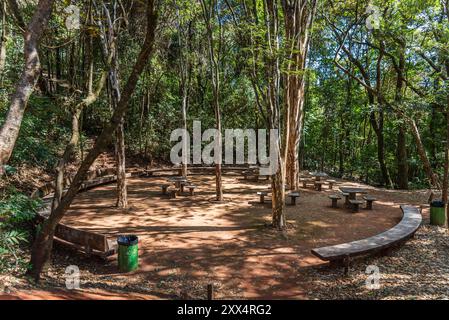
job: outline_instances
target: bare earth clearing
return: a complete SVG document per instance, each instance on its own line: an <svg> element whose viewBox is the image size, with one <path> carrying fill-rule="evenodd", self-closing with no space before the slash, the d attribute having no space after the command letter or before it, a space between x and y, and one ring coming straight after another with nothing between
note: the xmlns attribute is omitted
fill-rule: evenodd
<svg viewBox="0 0 449 320"><path fill-rule="evenodd" d="M402 249L395 251L388 257L373 258L354 264L349 277L343 277L341 269L332 269L310 253L311 248L351 241L375 235L395 225L401 218L400 204L419 205L426 202L426 191L412 191L408 192L385 190L350 182L339 181L333 190L315 191L302 188L298 206L287 206L288 232L281 233L266 227L271 218L270 205L259 205L256 192L268 189L268 181L252 182L229 176L224 177L225 203L213 202L215 186L213 176L192 176L191 180L198 188L194 197L184 196L174 199L162 196L159 184L166 182L163 177L129 179L129 191L130 209L126 212L115 209L115 185L103 186L78 195L63 223L86 230L100 232L114 238L119 234L135 234L139 236L140 269L132 274L118 274L115 260L107 263L60 249L54 254L53 264L40 287L32 287L23 281L11 286L15 288L0 298L25 299L150 299L205 298L207 283L214 283L218 299L242 298L246 299L383 298L448 298L449 270L448 256L449 234L442 229L424 226ZM365 187L378 199L373 210L352 214L339 203L340 209L331 209L328 194L336 193L340 185ZM78 265L81 271L81 291L64 291L64 269L69 265ZM372 291L365 289L365 270L368 264L377 264L382 274L381 289ZM428 212L424 209L424 222L428 223Z"/></svg>

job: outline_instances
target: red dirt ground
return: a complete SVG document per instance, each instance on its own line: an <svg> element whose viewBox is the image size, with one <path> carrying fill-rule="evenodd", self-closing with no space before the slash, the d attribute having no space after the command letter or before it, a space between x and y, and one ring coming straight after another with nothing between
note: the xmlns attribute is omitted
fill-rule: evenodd
<svg viewBox="0 0 449 320"><path fill-rule="evenodd" d="M214 176L192 176L191 181L199 187L194 197L184 196L174 199L162 196L158 185L167 180L161 177L142 177L129 179L129 210L125 212L115 209L115 185L102 186L79 195L62 223L86 230L103 233L113 238L120 234L135 234L139 236L139 270L127 275L117 273L115 261L95 271L100 276L106 275L126 282L143 284L157 287L161 282L170 281L174 274L184 282L197 283L216 283L218 288L216 297L220 299L240 298L249 299L306 299L310 285L307 280L307 269L324 263L310 253L312 248L346 242L372 236L392 227L401 219L400 204L425 204L426 196L425 191L406 192L378 189L354 183L339 181L334 189L321 192L301 188L301 198L295 207L287 206L286 214L289 226L288 232L280 233L264 226L270 222L270 205L259 205L256 191L267 190L268 182L248 182L232 176L224 176L225 202L220 204L213 201L215 191ZM349 213L347 209L331 209L328 195L334 193L341 186L363 186L378 199L372 212L363 210L356 214ZM24 295L17 293L0 298L37 299L114 299L126 296L99 291L72 294L63 290L52 292L30 292ZM125 298L136 299L168 298L156 293L152 295L129 294Z"/></svg>

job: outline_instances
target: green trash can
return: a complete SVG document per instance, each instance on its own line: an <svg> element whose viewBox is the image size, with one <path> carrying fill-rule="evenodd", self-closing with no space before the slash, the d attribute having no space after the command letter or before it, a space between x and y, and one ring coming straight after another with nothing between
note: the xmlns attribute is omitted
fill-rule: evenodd
<svg viewBox="0 0 449 320"><path fill-rule="evenodd" d="M118 245L118 266L120 272L130 272L136 270L138 267L138 237L134 235L123 235L118 237L117 241Z"/></svg>
<svg viewBox="0 0 449 320"><path fill-rule="evenodd" d="M430 223L431 225L440 226L444 226L446 218L445 213L445 206L444 202L440 201L434 201L431 203L430 210Z"/></svg>

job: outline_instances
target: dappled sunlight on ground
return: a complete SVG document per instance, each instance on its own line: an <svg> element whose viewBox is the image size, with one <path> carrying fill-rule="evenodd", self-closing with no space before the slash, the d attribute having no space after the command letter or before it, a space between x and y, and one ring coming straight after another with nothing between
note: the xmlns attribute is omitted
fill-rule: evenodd
<svg viewBox="0 0 449 320"><path fill-rule="evenodd" d="M300 189L301 196L296 206L286 206L286 213L289 229L282 233L266 227L272 218L270 204L262 205L258 203L257 191L268 190L268 181L253 182L230 176L224 176L225 201L221 204L213 201L215 193L214 176L191 176L191 181L198 186L195 197L191 197L186 194L176 199L161 195L160 184L167 180L162 177L129 179L129 209L125 211L115 209L115 185L102 186L79 195L63 222L71 226L102 233L114 239L118 234L131 233L139 236L140 270L128 275L115 275L122 278L140 279L144 282L156 284L175 275L182 275L182 281L206 281L221 283L216 297L226 298L226 292L238 292L237 297L250 298L307 298L308 283L299 270L323 263L311 254L310 250L315 247L351 241L375 235L395 225L401 218L399 206L405 199L396 199L393 194L371 187L366 188L380 200L375 203L373 211L362 210L356 214L352 214L339 203L340 209L330 208L330 201L327 196L338 192L338 186L362 186L356 183L340 182L330 191L325 187L321 193L310 189ZM111 273L116 267L114 261L108 267Z"/></svg>

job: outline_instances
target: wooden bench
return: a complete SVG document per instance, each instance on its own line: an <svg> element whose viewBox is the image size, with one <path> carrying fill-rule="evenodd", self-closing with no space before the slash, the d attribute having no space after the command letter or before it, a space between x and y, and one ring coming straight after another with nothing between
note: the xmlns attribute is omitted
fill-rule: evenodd
<svg viewBox="0 0 449 320"><path fill-rule="evenodd" d="M320 191L321 193L322 189L322 185L325 183L321 181L316 181L315 180L314 185L316 191Z"/></svg>
<svg viewBox="0 0 449 320"><path fill-rule="evenodd" d="M194 196L195 189L198 188L194 185L187 185L186 188L190 190L189 191L190 196Z"/></svg>
<svg viewBox="0 0 449 320"><path fill-rule="evenodd" d="M373 202L377 200L375 197L367 196L363 197L363 198L366 202L366 209L368 210L372 210L373 208Z"/></svg>
<svg viewBox="0 0 449 320"><path fill-rule="evenodd" d="M364 202L365 201L357 200L349 200L351 207L352 212L354 213L358 213L360 208L360 204L361 206Z"/></svg>
<svg viewBox="0 0 449 320"><path fill-rule="evenodd" d="M334 208L338 208L338 200L339 200L343 199L338 195L331 195L328 197L332 200L332 204L331 207Z"/></svg>
<svg viewBox="0 0 449 320"><path fill-rule="evenodd" d="M333 185L337 182L334 180L327 180L327 182L329 186L329 190L333 190Z"/></svg>
<svg viewBox="0 0 449 320"><path fill-rule="evenodd" d="M298 197L299 199L300 195L298 192L292 192L288 194L288 197L292 198L291 199L291 203L289 204L293 205L296 205L297 199Z"/></svg>
<svg viewBox="0 0 449 320"><path fill-rule="evenodd" d="M351 258L361 256L371 255L379 252L383 252L395 246L412 237L421 225L422 220L422 216L418 208L406 205L401 207L403 214L401 221L394 227L378 235L364 239L342 244L318 248L311 250L312 254L325 261L328 261L334 264L343 260L345 269L345 274L348 274L350 265Z"/></svg>
<svg viewBox="0 0 449 320"><path fill-rule="evenodd" d="M170 187L170 184L164 184L160 185L162 192L163 195L167 195L168 188Z"/></svg>
<svg viewBox="0 0 449 320"><path fill-rule="evenodd" d="M93 255L98 256L103 259L106 259L117 252L117 245L115 240L108 239L106 235L98 233L83 230L75 228L60 223L55 227L54 241L59 244L84 253L88 255ZM116 171L113 169L101 169L90 172L89 176L95 178L88 181L84 181L80 188L79 192L85 191L97 186L111 183L116 181L116 176L110 174ZM39 224L44 222L50 214L53 195L53 184L51 184L44 190L41 188L33 192L33 196L39 196L43 197L43 205L36 216L36 222ZM128 177L142 175L141 170L125 174Z"/></svg>
<svg viewBox="0 0 449 320"><path fill-rule="evenodd" d="M89 255L97 256L103 259L115 254L117 251L117 245L115 241L108 239L105 235L97 233L82 230L67 226L60 223L56 227L54 237L54 241L62 245ZM46 219L42 216L38 214L38 222L41 223Z"/></svg>

